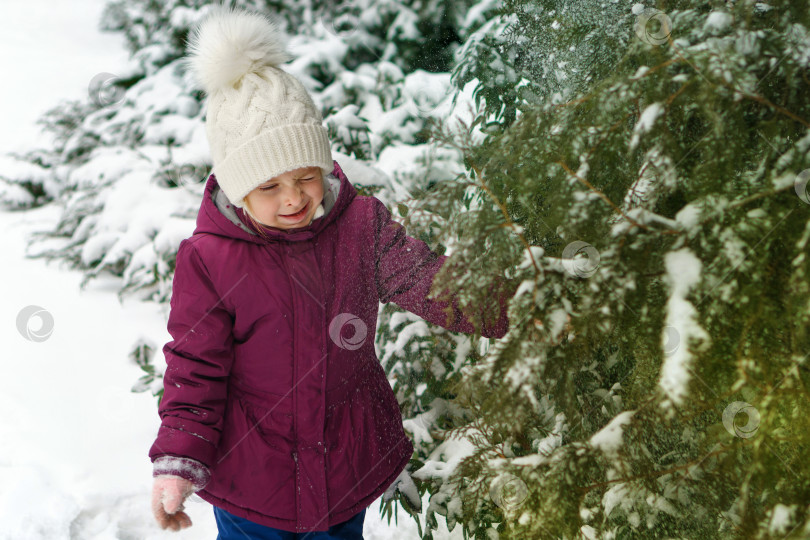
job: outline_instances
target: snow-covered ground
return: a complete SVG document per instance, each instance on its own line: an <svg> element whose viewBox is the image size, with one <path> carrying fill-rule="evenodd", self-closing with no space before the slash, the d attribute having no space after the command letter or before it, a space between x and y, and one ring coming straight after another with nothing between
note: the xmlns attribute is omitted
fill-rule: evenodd
<svg viewBox="0 0 810 540"><path fill-rule="evenodd" d="M25 258L26 238L34 231L52 229L60 213L56 204L27 212L0 212L0 292L0 412L0 540L216 538L216 528L210 504L194 497L185 504L194 526L182 532L161 531L155 523L150 512L151 464L147 455L159 424L154 396L129 390L142 373L127 357L130 347L142 335L160 347L171 338L165 328L167 306L128 300L117 302L118 278L92 280L85 291L78 289L82 274L44 261ZM0 153L23 150L40 136L34 122L42 112L62 99L80 98L93 76L102 72L113 72L127 60L120 35L100 34L96 26L104 0L2 0L0 16L7 23L0 37L0 63L6 76L0 95ZM401 510L397 525L384 523L378 514L379 500L367 509L364 537L371 540L418 538L416 524ZM450 535L439 518L440 530L435 538L461 538L459 527ZM30 337L51 327L53 331L44 339ZM19 317L38 310L40 315Z"/></svg>

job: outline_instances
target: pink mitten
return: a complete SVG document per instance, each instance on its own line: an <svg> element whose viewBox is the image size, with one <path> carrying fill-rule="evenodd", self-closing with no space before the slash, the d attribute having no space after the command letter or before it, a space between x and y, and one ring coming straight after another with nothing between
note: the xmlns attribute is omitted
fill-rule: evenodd
<svg viewBox="0 0 810 540"><path fill-rule="evenodd" d="M180 477L171 475L160 475L155 477L152 495L152 510L157 521L162 529L170 528L175 531L191 526L192 522L187 514L183 510L183 501L195 491L192 482Z"/></svg>

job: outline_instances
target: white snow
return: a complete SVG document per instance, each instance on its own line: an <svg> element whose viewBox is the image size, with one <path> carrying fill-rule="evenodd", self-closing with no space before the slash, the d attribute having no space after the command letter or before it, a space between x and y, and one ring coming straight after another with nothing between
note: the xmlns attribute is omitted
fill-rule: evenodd
<svg viewBox="0 0 810 540"><path fill-rule="evenodd" d="M693 202L691 202L686 205L675 215L675 219L684 229L689 230L697 226L699 223L701 212L699 205Z"/></svg>
<svg viewBox="0 0 810 540"><path fill-rule="evenodd" d="M433 478L447 480L454 471L460 462L475 451L475 446L467 437L459 438L447 439L435 448L421 468L413 474L414 477L424 481Z"/></svg>
<svg viewBox="0 0 810 540"><path fill-rule="evenodd" d="M0 5L0 17L6 22L0 41L0 62L7 80L0 91L3 123L5 127L0 133L0 148L4 152L12 150L23 151L44 138L35 122L45 110L57 105L59 99L79 99L87 96L90 81L98 73L112 71L126 60L127 55L123 48L124 35L101 33L96 30L98 19L105 2L98 0L77 0L73 2L59 2L55 0L40 0L33 2L22 0L4 0Z"/></svg>
<svg viewBox="0 0 810 540"><path fill-rule="evenodd" d="M546 320L548 323L548 331L550 334L552 340L557 340L563 330L566 323L570 317L565 309L558 308L554 310L547 316Z"/></svg>
<svg viewBox="0 0 810 540"><path fill-rule="evenodd" d="M629 510L632 506L633 502L633 498L630 496L631 490L626 483L621 482L610 487L603 495L602 500L602 504L605 516L610 516L611 511L617 506L619 505L625 510Z"/></svg>
<svg viewBox="0 0 810 540"><path fill-rule="evenodd" d="M704 28L710 29L722 30L728 27L733 20L732 16L729 13L720 11L712 11L708 16L704 25Z"/></svg>
<svg viewBox="0 0 810 540"><path fill-rule="evenodd" d="M770 513L770 521L768 524L768 531L772 534L781 536L789 533L793 518L793 514L797 508L797 505L793 504L789 506L779 503L774 506Z"/></svg>
<svg viewBox="0 0 810 540"><path fill-rule="evenodd" d="M615 455L622 443L623 428L628 424L635 411L623 411L614 417L608 424L591 436L589 441L592 446L599 449L606 454Z"/></svg>
<svg viewBox="0 0 810 540"><path fill-rule="evenodd" d="M664 111L664 109L661 103L654 103L646 107L644 111L643 111L636 127L636 129L643 133L649 130L657 117Z"/></svg>
<svg viewBox="0 0 810 540"><path fill-rule="evenodd" d="M598 534L596 530L592 526L588 525L583 525L580 530L583 536L588 540L595 540L598 538Z"/></svg>
<svg viewBox="0 0 810 540"><path fill-rule="evenodd" d="M8 349L3 356L4 377L0 383L0 404L5 412L0 429L2 445L0 468L0 514L5 516L0 538L19 539L81 538L113 538L119 533L141 538L161 538L150 512L151 464L146 453L159 425L153 396L129 392L132 385L144 373L126 358L130 348L141 335L154 340L171 339L165 329L165 315L160 305L145 303L120 304L113 293L118 288L112 281L101 279L82 293L79 289L81 272L69 272L41 261L23 259L25 238L33 230L48 230L58 217L58 208L51 206L24 213L0 213L0 221L5 232L0 243L5 262L3 266L3 323L0 327L0 338ZM17 312L29 305L39 305L54 317L53 333L43 342L28 341L16 329ZM190 513L200 532L211 529L213 519L202 505L190 504ZM37 319L30 319L31 331L42 325ZM178 538L195 538L192 532Z"/></svg>
<svg viewBox="0 0 810 540"><path fill-rule="evenodd" d="M665 109L661 103L657 102L646 107L642 112L639 119L634 128L633 135L629 144L629 149L632 150L637 146L641 135L650 131L656 119L665 112Z"/></svg>
<svg viewBox="0 0 810 540"><path fill-rule="evenodd" d="M664 327L661 333L662 346L665 357L659 383L664 392L675 404L681 404L687 393L687 385L690 380L691 367L693 359L688 346L690 340L708 341L709 335L697 324L697 310L685 297L700 281L702 266L701 262L687 247L674 252L667 253L665 257L666 277L671 289L666 308L667 313ZM676 333L678 342L675 347L671 346L671 327Z"/></svg>
<svg viewBox="0 0 810 540"><path fill-rule="evenodd" d="M649 66L643 65L639 67L635 73L631 78L631 80L634 80L639 79L648 73L650 70Z"/></svg>
<svg viewBox="0 0 810 540"><path fill-rule="evenodd" d="M529 268L536 264L539 266L545 254L544 248L540 246L529 246L529 248L523 250L523 256L518 268L521 269Z"/></svg>

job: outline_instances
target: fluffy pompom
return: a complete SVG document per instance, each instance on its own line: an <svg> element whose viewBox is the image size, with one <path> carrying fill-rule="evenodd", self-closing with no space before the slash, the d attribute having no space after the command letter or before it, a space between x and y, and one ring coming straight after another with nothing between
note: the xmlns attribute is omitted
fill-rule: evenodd
<svg viewBox="0 0 810 540"><path fill-rule="evenodd" d="M201 88L208 94L228 86L232 86L247 73L259 71L268 66L276 67L291 59L284 49L281 39L281 31L277 23L261 14L228 8L218 7L203 19L193 33L189 43L189 55L184 61Z"/></svg>

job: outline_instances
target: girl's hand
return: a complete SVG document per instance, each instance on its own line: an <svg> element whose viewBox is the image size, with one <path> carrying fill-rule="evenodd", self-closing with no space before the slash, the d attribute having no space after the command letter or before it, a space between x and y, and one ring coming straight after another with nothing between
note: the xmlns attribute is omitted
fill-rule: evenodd
<svg viewBox="0 0 810 540"><path fill-rule="evenodd" d="M188 516L183 510L183 501L194 492L194 487L191 482L181 477L169 475L160 475L155 478L152 495L152 511L158 523L162 529L170 529L176 531L189 527L193 524Z"/></svg>

